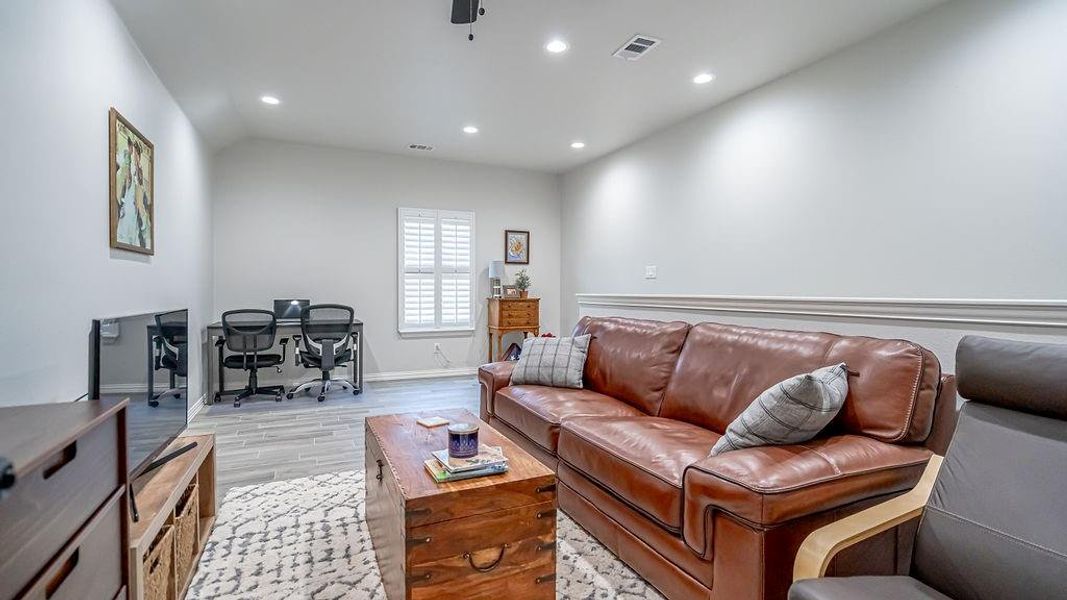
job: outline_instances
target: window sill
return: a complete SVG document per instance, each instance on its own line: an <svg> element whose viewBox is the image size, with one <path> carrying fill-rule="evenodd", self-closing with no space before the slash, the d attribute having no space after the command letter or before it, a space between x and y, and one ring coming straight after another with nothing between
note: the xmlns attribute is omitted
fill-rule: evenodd
<svg viewBox="0 0 1067 600"><path fill-rule="evenodd" d="M445 337L472 337L475 331L475 327L462 327L458 328L431 328L409 329L398 329L399 335L403 338Z"/></svg>

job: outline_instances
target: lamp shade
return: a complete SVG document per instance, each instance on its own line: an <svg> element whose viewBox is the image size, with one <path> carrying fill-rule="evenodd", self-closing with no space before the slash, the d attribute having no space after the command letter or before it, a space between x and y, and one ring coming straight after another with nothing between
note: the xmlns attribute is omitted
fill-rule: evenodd
<svg viewBox="0 0 1067 600"><path fill-rule="evenodd" d="M505 268L504 261L491 261L489 267L489 278L494 279L505 279Z"/></svg>

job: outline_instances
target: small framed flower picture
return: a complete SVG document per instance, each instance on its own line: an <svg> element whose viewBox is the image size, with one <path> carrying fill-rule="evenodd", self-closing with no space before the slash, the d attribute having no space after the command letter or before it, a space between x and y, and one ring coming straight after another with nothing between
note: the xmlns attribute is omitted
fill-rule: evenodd
<svg viewBox="0 0 1067 600"><path fill-rule="evenodd" d="M505 262L508 264L529 264L530 240L530 232L518 230L505 230Z"/></svg>

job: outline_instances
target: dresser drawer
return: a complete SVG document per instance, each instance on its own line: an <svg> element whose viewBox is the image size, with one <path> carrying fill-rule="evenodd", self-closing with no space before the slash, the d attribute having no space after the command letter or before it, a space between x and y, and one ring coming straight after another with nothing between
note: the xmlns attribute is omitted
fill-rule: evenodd
<svg viewBox="0 0 1067 600"><path fill-rule="evenodd" d="M501 308L502 315L506 316L513 314L537 314L539 305L538 300L510 300L502 303Z"/></svg>
<svg viewBox="0 0 1067 600"><path fill-rule="evenodd" d="M116 488L111 498L43 571L19 600L71 600L116 598L124 586L122 565L124 548L122 503L125 499L125 489Z"/></svg>
<svg viewBox="0 0 1067 600"><path fill-rule="evenodd" d="M0 531L4 531L0 551L0 600L8 600L25 587L48 561L52 559L85 524L120 485L125 464L120 464L121 443L117 415L113 415L44 461L39 467L18 479L7 497L0 501ZM105 597L112 598L118 587Z"/></svg>

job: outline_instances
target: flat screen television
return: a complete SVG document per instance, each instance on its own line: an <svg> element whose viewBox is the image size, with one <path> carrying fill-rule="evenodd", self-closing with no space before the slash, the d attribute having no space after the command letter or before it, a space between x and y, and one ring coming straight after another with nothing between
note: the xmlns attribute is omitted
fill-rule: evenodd
<svg viewBox="0 0 1067 600"><path fill-rule="evenodd" d="M188 393L187 385L189 338L187 309L96 319L92 321L90 337L89 399L129 399L127 414L127 465L131 478L136 477L187 427Z"/></svg>

